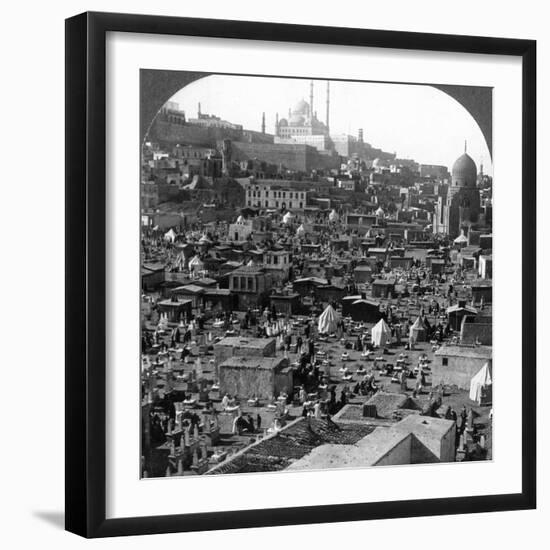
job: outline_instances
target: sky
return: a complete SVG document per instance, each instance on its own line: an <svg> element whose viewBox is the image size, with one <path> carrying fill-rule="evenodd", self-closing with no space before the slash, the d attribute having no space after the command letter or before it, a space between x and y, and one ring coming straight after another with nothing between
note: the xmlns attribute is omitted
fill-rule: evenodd
<svg viewBox="0 0 550 550"><path fill-rule="evenodd" d="M330 81L330 134L346 133L357 136L358 129L362 127L365 141L388 152L395 152L399 158L411 158L420 163L444 165L450 168L463 151L467 141L467 151L479 167L483 163L484 174L492 174L491 158L481 131L471 115L455 100L443 92L430 86L380 83ZM192 83L175 94L170 100L177 102L188 118L196 117L199 100L202 113L213 114L247 129L261 131L262 111L266 116L266 132L274 133L275 116L288 118L288 109L302 98L309 102L310 81L306 79L213 75ZM326 81L315 80L313 108L320 120L325 122L326 102Z"/></svg>

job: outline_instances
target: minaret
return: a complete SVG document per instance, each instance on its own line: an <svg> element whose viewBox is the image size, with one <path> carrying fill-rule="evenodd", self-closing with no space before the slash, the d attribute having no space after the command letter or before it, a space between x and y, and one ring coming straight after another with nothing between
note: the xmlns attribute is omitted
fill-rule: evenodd
<svg viewBox="0 0 550 550"><path fill-rule="evenodd" d="M310 104L309 113L310 119L313 119L313 90L314 84L312 79L310 82Z"/></svg>
<svg viewBox="0 0 550 550"><path fill-rule="evenodd" d="M262 113L262 117L261 130L262 134L265 134L265 112Z"/></svg>
<svg viewBox="0 0 550 550"><path fill-rule="evenodd" d="M275 130L275 136L278 136L279 121L278 112L276 113Z"/></svg>
<svg viewBox="0 0 550 550"><path fill-rule="evenodd" d="M330 103L330 83L331 82L327 81L326 98L326 121L327 133L330 133Z"/></svg>
<svg viewBox="0 0 550 550"><path fill-rule="evenodd" d="M468 153L467 152L467 140L465 140L464 143L464 154Z"/></svg>
<svg viewBox="0 0 550 550"><path fill-rule="evenodd" d="M198 118L200 118L201 114L201 104L202 103L198 102Z"/></svg>

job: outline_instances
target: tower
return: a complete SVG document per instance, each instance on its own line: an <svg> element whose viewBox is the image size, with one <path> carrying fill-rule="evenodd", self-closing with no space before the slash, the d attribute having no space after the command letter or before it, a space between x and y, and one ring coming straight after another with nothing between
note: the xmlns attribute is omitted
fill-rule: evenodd
<svg viewBox="0 0 550 550"><path fill-rule="evenodd" d="M313 90L314 84L312 79L310 82L310 97L309 114L311 120L313 117Z"/></svg>
<svg viewBox="0 0 550 550"><path fill-rule="evenodd" d="M466 152L454 162L451 173L451 185L444 203L438 203L438 217L439 232L447 233L451 238L457 237L462 230L466 230L477 222L480 211L480 198L477 186L477 167L472 158ZM465 152L468 146L465 141Z"/></svg>
<svg viewBox="0 0 550 550"><path fill-rule="evenodd" d="M276 113L275 128L275 136L277 136L279 135L278 131L279 127L279 119L278 112Z"/></svg>
<svg viewBox="0 0 550 550"><path fill-rule="evenodd" d="M196 118L200 118L201 116L201 104L202 103L198 102L198 117Z"/></svg>
<svg viewBox="0 0 550 550"><path fill-rule="evenodd" d="M329 119L330 109L330 83L331 82L327 81L326 98L326 121L327 133L331 132L330 131Z"/></svg>
<svg viewBox="0 0 550 550"><path fill-rule="evenodd" d="M361 127L358 131L358 141L361 143L363 143L363 130Z"/></svg>
<svg viewBox="0 0 550 550"><path fill-rule="evenodd" d="M265 112L262 113L262 117L261 130L262 134L265 134Z"/></svg>

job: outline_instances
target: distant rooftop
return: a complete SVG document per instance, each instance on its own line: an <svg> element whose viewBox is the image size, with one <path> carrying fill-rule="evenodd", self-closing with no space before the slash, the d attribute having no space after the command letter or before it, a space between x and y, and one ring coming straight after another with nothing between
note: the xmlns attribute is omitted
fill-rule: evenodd
<svg viewBox="0 0 550 550"><path fill-rule="evenodd" d="M434 356L451 356L471 358L484 358L488 359L492 358L492 346L478 346L444 345L435 352Z"/></svg>
<svg viewBox="0 0 550 550"><path fill-rule="evenodd" d="M234 336L225 337L215 344L215 346L227 346L245 348L263 349L273 343L275 339L273 338L250 338Z"/></svg>
<svg viewBox="0 0 550 550"><path fill-rule="evenodd" d="M325 444L343 446L347 448L360 440L373 431L375 427L361 424L330 425L321 420L300 418L293 421L278 432L248 447L212 469L206 475L237 473L246 473L284 470L289 467L291 463L304 457L315 448Z"/></svg>
<svg viewBox="0 0 550 550"><path fill-rule="evenodd" d="M227 359L219 365L219 368L225 367L234 368L250 369L273 370L278 369L282 363L288 363L288 359L281 357L268 357L234 356Z"/></svg>

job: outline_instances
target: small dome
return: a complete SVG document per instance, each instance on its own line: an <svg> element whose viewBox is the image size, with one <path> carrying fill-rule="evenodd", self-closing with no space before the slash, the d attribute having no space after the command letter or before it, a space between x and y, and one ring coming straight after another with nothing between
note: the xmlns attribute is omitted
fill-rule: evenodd
<svg viewBox="0 0 550 550"><path fill-rule="evenodd" d="M292 114L290 120L290 125L293 126L303 126L305 122L305 118L301 115L299 114Z"/></svg>
<svg viewBox="0 0 550 550"><path fill-rule="evenodd" d="M288 122L286 118L282 118L281 120L280 118L279 125L281 127L286 127L288 126Z"/></svg>
<svg viewBox="0 0 550 550"><path fill-rule="evenodd" d="M452 184L464 187L473 187L476 185L477 175L477 168L475 163L471 157L465 153L454 162L452 169Z"/></svg>

